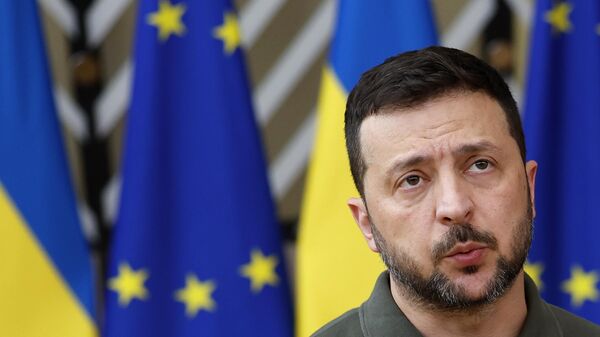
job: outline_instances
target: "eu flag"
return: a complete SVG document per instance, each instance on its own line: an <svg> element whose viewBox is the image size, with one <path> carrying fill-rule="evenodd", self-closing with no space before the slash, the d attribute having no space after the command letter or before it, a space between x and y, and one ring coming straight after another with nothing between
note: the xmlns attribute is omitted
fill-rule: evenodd
<svg viewBox="0 0 600 337"><path fill-rule="evenodd" d="M52 93L52 87L36 0L32 0L0 1L0 336L92 337L95 333L92 273L89 253L82 233Z"/></svg>
<svg viewBox="0 0 600 337"><path fill-rule="evenodd" d="M539 162L536 186L536 211L534 241L526 269L541 289L541 294L548 301L600 324L600 219L597 212L600 206L600 1L562 1L538 0L535 15L535 24L530 56L526 103L524 119L529 158Z"/></svg>
<svg viewBox="0 0 600 337"><path fill-rule="evenodd" d="M125 336L287 336L292 334L291 305L284 271L279 232L267 182L264 160L243 67L238 20L228 0L194 1L143 0L139 2L135 50L135 64L132 100L127 125L120 210L113 237L107 286L105 335L109 337Z"/></svg>

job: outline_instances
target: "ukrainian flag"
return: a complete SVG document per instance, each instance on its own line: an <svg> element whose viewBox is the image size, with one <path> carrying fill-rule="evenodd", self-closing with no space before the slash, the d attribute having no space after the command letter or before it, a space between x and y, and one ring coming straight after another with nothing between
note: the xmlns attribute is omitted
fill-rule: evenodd
<svg viewBox="0 0 600 337"><path fill-rule="evenodd" d="M345 203L349 198L358 195L352 180L344 142L344 114L347 95L364 71L382 62L388 57L404 51L422 48L436 43L436 35L428 1L416 0L405 1L385 0L374 1L342 0L339 5L337 26L329 57L329 61L324 70L318 108L318 122L316 140L309 172L301 218L298 248L297 290L297 336L307 336L332 319L367 299L380 272L385 269L378 256L369 250Z"/></svg>
<svg viewBox="0 0 600 337"><path fill-rule="evenodd" d="M74 196L56 116L49 74L35 0L0 1L0 276L0 336L48 337L91 336L95 335L95 325L92 318L93 307L92 296L93 289L89 257L77 215Z"/></svg>

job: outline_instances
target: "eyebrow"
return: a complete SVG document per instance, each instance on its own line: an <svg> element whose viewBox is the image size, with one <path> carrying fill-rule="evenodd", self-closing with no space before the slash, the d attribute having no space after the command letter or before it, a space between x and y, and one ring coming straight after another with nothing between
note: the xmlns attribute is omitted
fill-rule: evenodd
<svg viewBox="0 0 600 337"><path fill-rule="evenodd" d="M471 154L476 153L487 151L498 151L499 149L497 146L488 141L483 140L474 143L466 144L462 145L456 149L451 152L455 156L463 156ZM406 170L404 169L415 166L431 160L431 156L417 154L400 160L395 163L391 168L387 170L386 175L389 176L394 172Z"/></svg>

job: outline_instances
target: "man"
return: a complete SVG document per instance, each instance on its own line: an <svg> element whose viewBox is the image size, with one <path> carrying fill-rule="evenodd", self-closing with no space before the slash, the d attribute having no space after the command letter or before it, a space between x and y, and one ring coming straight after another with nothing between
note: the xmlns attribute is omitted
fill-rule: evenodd
<svg viewBox="0 0 600 337"><path fill-rule="evenodd" d="M540 298L534 283L522 270L531 243L537 163L525 160L525 143L518 110L507 86L498 73L476 57L455 49L432 47L393 57L364 74L349 96L345 116L345 133L352 174L361 198L349 199L348 205L371 250L380 254L389 271L381 275L370 298L359 308L351 310L316 332L316 336L600 336L600 327L545 302Z"/></svg>

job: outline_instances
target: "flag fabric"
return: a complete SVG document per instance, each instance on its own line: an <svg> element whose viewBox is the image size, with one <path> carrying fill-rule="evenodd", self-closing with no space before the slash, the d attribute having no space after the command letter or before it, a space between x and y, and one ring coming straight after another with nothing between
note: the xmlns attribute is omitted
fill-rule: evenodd
<svg viewBox="0 0 600 337"><path fill-rule="evenodd" d="M369 250L345 203L349 198L358 195L352 180L345 147L343 128L346 98L362 73L371 67L400 52L421 48L436 43L436 35L428 1L415 0L407 1L380 1L340 0L336 29L328 61L323 72L318 111L316 139L308 176L299 230L297 280L297 336L308 336L322 325L367 299L380 272L385 269L378 256Z"/></svg>
<svg viewBox="0 0 600 337"><path fill-rule="evenodd" d="M123 181L120 208L112 239L106 297L106 314L105 337L127 336L289 336L293 333L290 295L285 276L279 230L268 186L264 160L244 70L237 16L228 0L195 1L141 0L138 9L132 101L128 117L124 156Z"/></svg>
<svg viewBox="0 0 600 337"><path fill-rule="evenodd" d="M96 330L93 318L93 289L90 257L81 229L52 94L51 84L36 1L32 0L0 1L0 275L0 336L94 336Z"/></svg>
<svg viewBox="0 0 600 337"><path fill-rule="evenodd" d="M600 323L600 249L598 243L600 236L600 221L596 212L600 205L600 3L593 1L561 1L539 0L535 12L533 37L531 46L524 116L525 131L529 158L537 161L539 165L536 182L536 211L534 239L526 268L541 290L541 295L550 302L596 323Z"/></svg>

